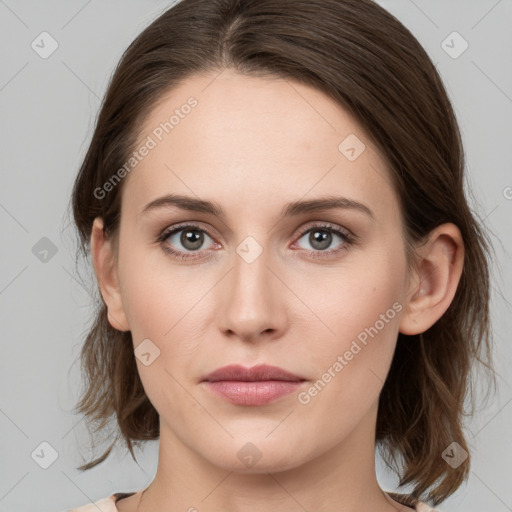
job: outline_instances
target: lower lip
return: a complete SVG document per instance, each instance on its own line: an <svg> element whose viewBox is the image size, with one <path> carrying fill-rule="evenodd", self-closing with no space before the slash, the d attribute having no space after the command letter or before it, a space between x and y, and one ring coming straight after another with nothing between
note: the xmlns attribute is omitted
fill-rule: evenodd
<svg viewBox="0 0 512 512"><path fill-rule="evenodd" d="M274 401L284 396L297 391L304 381L254 381L250 382L236 381L220 381L214 382L206 381L207 387L214 393L237 405L243 405L254 406L263 405Z"/></svg>

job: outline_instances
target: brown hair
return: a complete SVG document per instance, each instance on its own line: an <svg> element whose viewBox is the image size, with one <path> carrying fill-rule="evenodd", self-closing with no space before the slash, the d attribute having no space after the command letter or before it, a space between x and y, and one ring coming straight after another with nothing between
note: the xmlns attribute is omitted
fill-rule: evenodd
<svg viewBox="0 0 512 512"><path fill-rule="evenodd" d="M94 194L126 161L133 150L146 115L166 93L193 74L215 72L230 68L247 75L274 76L296 80L322 91L355 116L388 161L400 200L407 247L423 239L434 227L450 221L459 227L465 244L464 270L455 296L446 313L428 331L414 337L399 334L394 358L380 397L375 439L387 463L393 462L400 473L400 484L413 484L412 496L440 503L456 490L468 476L470 458L453 470L440 455L454 440L469 452L463 432L464 401L473 389L469 376L476 360L492 375L489 312L489 271L490 241L467 204L463 181L464 157L460 134L450 101L435 67L417 40L396 18L370 0L183 0L162 14L135 39L123 55L111 79L90 144L73 188L72 207L82 253L87 257L94 218L103 217L106 234L115 240L119 227L122 181L102 200ZM86 385L76 410L86 415L89 424L96 423L95 434L102 431L112 417L118 420L116 438L102 456L78 468L84 471L103 461L122 437L134 459L133 444L159 438L159 417L145 393L137 371L130 332L119 332L108 323L105 303L101 300L92 326L86 337L81 356Z"/></svg>

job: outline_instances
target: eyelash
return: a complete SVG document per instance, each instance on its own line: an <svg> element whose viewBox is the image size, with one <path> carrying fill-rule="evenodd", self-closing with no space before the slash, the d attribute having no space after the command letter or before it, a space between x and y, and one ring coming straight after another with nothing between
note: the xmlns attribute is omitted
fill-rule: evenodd
<svg viewBox="0 0 512 512"><path fill-rule="evenodd" d="M342 239L343 243L341 248L322 251L318 250L306 250L312 258L327 258L348 250L349 246L353 245L357 237L353 234L347 231L343 231L328 224L311 225L299 233L297 240L301 238L307 233L316 229L338 235ZM201 256L193 255L195 256L187 255L182 251L175 250L165 243L170 236L178 232L187 230L196 231L205 233L213 239L213 235L208 230L193 224L185 224L172 227L165 230L158 236L157 241L161 245L163 250L174 258L180 260L188 260L200 258ZM192 251L191 254L200 253L200 251Z"/></svg>

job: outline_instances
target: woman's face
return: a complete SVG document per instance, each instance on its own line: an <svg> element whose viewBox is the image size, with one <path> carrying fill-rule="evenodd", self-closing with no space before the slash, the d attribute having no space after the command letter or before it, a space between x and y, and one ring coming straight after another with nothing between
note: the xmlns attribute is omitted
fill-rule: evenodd
<svg viewBox="0 0 512 512"><path fill-rule="evenodd" d="M226 70L219 75L193 76L169 93L151 112L140 133L136 167L124 178L117 272L127 330L131 329L140 376L146 392L160 416L161 440L178 450L178 446L227 471L254 472L294 468L321 455L350 446L365 445L372 452L378 399L394 352L408 281L401 217L398 202L384 161L356 120L320 91L289 80L245 77ZM229 364L248 368L263 364L279 367L303 379L293 384L205 383L205 375ZM170 195L189 197L188 205L213 203L221 214L154 201ZM339 207L314 209L316 200L338 198ZM183 230L163 237L168 229L180 226Z"/></svg>

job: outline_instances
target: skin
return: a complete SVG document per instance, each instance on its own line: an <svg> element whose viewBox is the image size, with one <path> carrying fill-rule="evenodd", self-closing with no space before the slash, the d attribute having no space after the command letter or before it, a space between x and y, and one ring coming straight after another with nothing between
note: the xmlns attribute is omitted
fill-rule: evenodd
<svg viewBox="0 0 512 512"><path fill-rule="evenodd" d="M269 510L362 511L384 512L413 510L395 502L380 489L375 474L375 427L379 395L390 367L398 333L413 334L425 331L445 312L453 298L461 274L464 250L460 232L452 223L437 227L417 250L418 268L407 267L401 214L387 164L356 119L320 91L288 80L248 77L226 69L219 75L193 76L168 93L148 115L140 132L141 141L192 95L199 103L124 179L118 248L102 235L102 219L96 218L92 232L93 263L112 326L122 331L131 330L134 348L148 338L161 352L148 367L137 358L137 367L146 392L160 416L160 450L156 477L141 498L141 492L117 502L119 511L183 510L246 512ZM300 403L295 392L265 406L239 406L216 397L200 381L206 374L224 365L237 363L249 367L262 363L279 366L308 380L301 391L309 389L365 329L375 324L397 302L402 308L307 405ZM280 219L280 210L289 202L336 194L360 202L373 211L373 218L358 209L333 209ZM225 210L225 218L170 206L140 214L148 203L170 192L214 201ZM156 239L166 228L188 221L211 232L196 251L179 241L181 232L160 243ZM324 223L352 233L358 238L350 245L334 233L326 250L301 231ZM355 161L349 161L337 147L350 134L355 134L367 147ZM250 264L235 251L247 236L253 237L264 251ZM250 468L236 454L250 441L262 457ZM166 245L199 258L176 260L162 249Z"/></svg>

